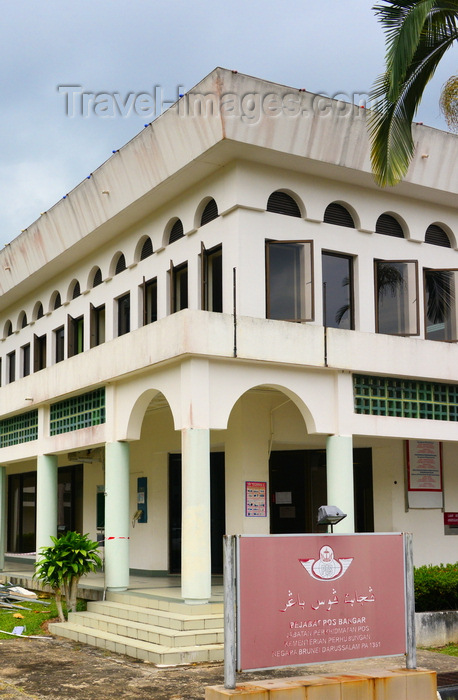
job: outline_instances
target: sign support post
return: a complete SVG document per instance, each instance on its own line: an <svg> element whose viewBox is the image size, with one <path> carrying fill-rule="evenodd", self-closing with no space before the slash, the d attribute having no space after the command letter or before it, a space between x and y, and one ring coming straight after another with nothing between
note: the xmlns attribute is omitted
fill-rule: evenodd
<svg viewBox="0 0 458 700"><path fill-rule="evenodd" d="M235 554L236 536L230 536L224 535L223 540L224 572L224 687L227 689L236 689L236 569Z"/></svg>
<svg viewBox="0 0 458 700"><path fill-rule="evenodd" d="M416 669L416 642L415 619L414 573L413 558L413 537L411 533L405 533L404 538L405 564L406 595L406 669Z"/></svg>

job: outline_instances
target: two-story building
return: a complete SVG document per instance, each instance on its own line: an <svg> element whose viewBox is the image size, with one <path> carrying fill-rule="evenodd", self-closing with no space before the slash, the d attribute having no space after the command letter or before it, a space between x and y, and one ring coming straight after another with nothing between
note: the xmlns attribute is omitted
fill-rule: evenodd
<svg viewBox="0 0 458 700"><path fill-rule="evenodd" d="M183 599L201 601L210 596L211 573L222 572L222 534L316 532L318 506L335 504L348 515L334 531L413 531L415 564L457 560L453 512L458 511L458 364L456 296L458 265L458 137L422 126L415 127L416 154L406 180L391 190L377 188L371 175L365 109L221 69L217 69L0 251L0 513L3 522L0 555L36 552L55 534L73 528L104 540L107 588L125 589L131 572L181 574Z"/></svg>

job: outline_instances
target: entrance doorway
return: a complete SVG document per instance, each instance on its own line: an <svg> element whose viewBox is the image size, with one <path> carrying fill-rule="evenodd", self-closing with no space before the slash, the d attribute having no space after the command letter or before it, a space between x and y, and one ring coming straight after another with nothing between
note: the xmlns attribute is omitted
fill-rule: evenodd
<svg viewBox="0 0 458 700"><path fill-rule="evenodd" d="M37 476L36 471L17 474L8 476L8 522L7 551L13 553L30 553L36 551L36 498ZM83 498L83 469L82 465L72 466L58 468L58 515L57 530L59 535L71 530L82 532Z"/></svg>
<svg viewBox="0 0 458 700"><path fill-rule="evenodd" d="M210 453L210 484L211 528L211 566L212 574L222 574L223 568L223 536L225 532L225 478L224 453L220 452ZM169 571L172 575L181 573L181 538L182 516L182 454L169 454Z"/></svg>
<svg viewBox="0 0 458 700"><path fill-rule="evenodd" d="M274 534L327 532L327 527L317 525L318 507L327 504L326 458L326 450L294 450L292 451L275 451L271 453L269 465L271 506L270 511L270 532ZM370 448L354 448L353 453L353 477L355 512L355 532L374 532L372 470L372 456Z"/></svg>

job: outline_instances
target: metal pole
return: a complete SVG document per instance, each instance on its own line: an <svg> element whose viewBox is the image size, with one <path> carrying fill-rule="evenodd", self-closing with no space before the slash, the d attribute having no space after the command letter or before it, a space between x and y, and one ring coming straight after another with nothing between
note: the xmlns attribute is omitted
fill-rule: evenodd
<svg viewBox="0 0 458 700"><path fill-rule="evenodd" d="M233 271L233 339L234 343L233 352L233 356L237 358L237 286L236 269L234 266Z"/></svg>
<svg viewBox="0 0 458 700"><path fill-rule="evenodd" d="M416 641L415 618L414 578L413 553L413 537L411 533L404 533L405 562L406 594L406 639L407 643L406 666L407 669L416 669Z"/></svg>
<svg viewBox="0 0 458 700"><path fill-rule="evenodd" d="M236 615L235 592L235 547L236 537L224 535L223 540L224 568L224 687L227 689L236 689Z"/></svg>

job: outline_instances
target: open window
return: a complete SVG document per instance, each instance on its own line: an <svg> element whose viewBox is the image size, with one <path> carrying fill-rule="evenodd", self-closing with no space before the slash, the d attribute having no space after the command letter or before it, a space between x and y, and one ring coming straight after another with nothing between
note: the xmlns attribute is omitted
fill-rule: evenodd
<svg viewBox="0 0 458 700"><path fill-rule="evenodd" d="M418 296L418 261L387 261L375 260L375 267L376 329L378 333L383 333L403 336L418 335L419 331Z"/></svg>
<svg viewBox="0 0 458 700"><path fill-rule="evenodd" d="M68 315L68 335L67 340L68 346L67 351L67 356L71 357L84 351L84 316L74 318Z"/></svg>
<svg viewBox="0 0 458 700"><path fill-rule="evenodd" d="M220 245L206 251L204 244L202 242L201 247L201 279L202 287L201 291L202 309L207 311L222 312L223 308L222 303L222 246Z"/></svg>
<svg viewBox="0 0 458 700"><path fill-rule="evenodd" d="M90 304L90 347L92 348L102 344L105 342L105 304L96 307L92 304Z"/></svg>
<svg viewBox="0 0 458 700"><path fill-rule="evenodd" d="M146 325L157 321L157 278L146 281L143 277L142 290L142 325Z"/></svg>
<svg viewBox="0 0 458 700"><path fill-rule="evenodd" d="M120 336L130 332L130 293L126 293L117 299L117 335Z"/></svg>
<svg viewBox="0 0 458 700"><path fill-rule="evenodd" d="M454 342L458 341L456 293L458 278L458 269L425 269L424 275L425 338L431 340Z"/></svg>
<svg viewBox="0 0 458 700"><path fill-rule="evenodd" d="M34 372L40 371L46 367L47 340L46 334L40 336L34 335L33 348L34 346Z"/></svg>
<svg viewBox="0 0 458 700"><path fill-rule="evenodd" d="M313 241L266 241L266 317L272 319L298 322L313 321L314 312L313 277Z"/></svg>
<svg viewBox="0 0 458 700"><path fill-rule="evenodd" d="M170 266L170 309L172 314L188 307L188 266L187 262L175 267L171 261Z"/></svg>

